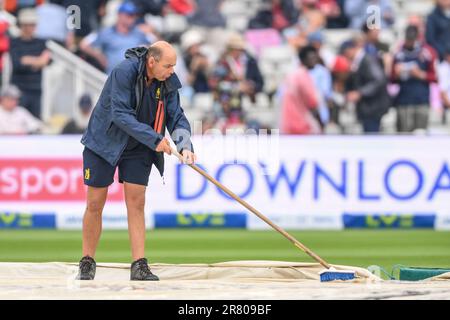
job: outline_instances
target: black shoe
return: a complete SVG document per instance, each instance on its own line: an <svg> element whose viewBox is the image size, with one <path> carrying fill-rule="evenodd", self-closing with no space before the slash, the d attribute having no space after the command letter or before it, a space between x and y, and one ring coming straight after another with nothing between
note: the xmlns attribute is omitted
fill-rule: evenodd
<svg viewBox="0 0 450 320"><path fill-rule="evenodd" d="M80 260L79 265L79 272L76 279L79 280L94 280L95 275L96 271L96 263L94 259L88 256L85 256Z"/></svg>
<svg viewBox="0 0 450 320"><path fill-rule="evenodd" d="M132 263L131 268L130 280L135 281L158 281L159 279L158 277L151 272L146 258L142 258Z"/></svg>

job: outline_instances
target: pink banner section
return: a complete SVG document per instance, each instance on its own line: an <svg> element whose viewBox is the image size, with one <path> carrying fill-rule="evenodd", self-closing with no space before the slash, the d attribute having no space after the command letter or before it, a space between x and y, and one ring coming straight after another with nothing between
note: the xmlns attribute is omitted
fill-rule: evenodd
<svg viewBox="0 0 450 320"><path fill-rule="evenodd" d="M16 158L0 159L0 201L19 201L68 202L84 202L86 195L86 187L83 183L83 177L82 162L81 158L44 158L41 157L37 158ZM108 197L108 201L123 201L123 194L121 185L116 182L109 190Z"/></svg>

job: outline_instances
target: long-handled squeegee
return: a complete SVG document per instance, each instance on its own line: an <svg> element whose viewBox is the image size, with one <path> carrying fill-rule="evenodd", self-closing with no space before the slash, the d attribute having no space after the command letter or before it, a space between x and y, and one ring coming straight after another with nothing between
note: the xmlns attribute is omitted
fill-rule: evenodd
<svg viewBox="0 0 450 320"><path fill-rule="evenodd" d="M327 269L319 273L321 282L339 280L351 280L355 278L355 271L347 270L337 270L308 248L279 226L275 224L269 219L226 187L200 168L194 164L187 164L193 169L224 192L261 219L274 229L280 233L298 248L307 254ZM172 147L172 154L176 156L180 161L184 163L183 157Z"/></svg>

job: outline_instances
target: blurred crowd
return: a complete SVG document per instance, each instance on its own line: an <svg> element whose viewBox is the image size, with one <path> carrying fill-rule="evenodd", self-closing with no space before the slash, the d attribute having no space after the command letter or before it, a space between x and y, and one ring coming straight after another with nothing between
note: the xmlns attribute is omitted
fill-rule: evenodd
<svg viewBox="0 0 450 320"><path fill-rule="evenodd" d="M211 108L202 114L203 131L214 128L224 132L230 128L272 129L263 124L247 117L247 110L243 105L246 100L257 106L259 94L264 93L273 104L279 105L278 126L283 134L307 134L346 133L339 114L352 109L365 134L382 132L382 120L392 107L396 109L396 132L407 133L428 130L431 105L431 85L438 85L443 110L450 108L450 0L436 0L433 11L409 17L405 28L393 44L382 42L380 32L392 29L396 22L396 10L390 0L257 0L258 8L242 32L232 31L221 9L226 0L127 0L114 7L115 22L107 27L104 22L108 12L108 0L3 0L3 9L16 17L20 33L17 37L11 36L9 23L0 14L0 56L8 52L12 66L10 83L2 85L0 101L0 134L22 134L39 133L45 125L41 120L42 70L53 62L45 41L52 40L107 74L124 58L124 53L128 48L148 44L160 39L168 40L180 49L176 71L184 85L181 98L196 107L196 96L208 94L211 98ZM284 78L276 81L274 87L270 72L262 71L261 60L263 49L275 46L289 47L293 54L293 59ZM80 118L69 120L61 133L81 133L86 126L93 106L92 96L79 96ZM331 29L353 30L352 35L332 51L327 44L324 32ZM183 16L188 23L184 30L167 32L161 18ZM78 29L67 28L68 15L73 4L81 9Z"/></svg>

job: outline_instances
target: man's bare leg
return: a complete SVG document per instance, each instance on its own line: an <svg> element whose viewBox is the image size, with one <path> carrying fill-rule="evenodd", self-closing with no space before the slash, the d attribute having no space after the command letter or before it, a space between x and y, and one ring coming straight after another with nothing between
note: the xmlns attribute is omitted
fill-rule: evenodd
<svg viewBox="0 0 450 320"><path fill-rule="evenodd" d="M135 261L145 257L145 216L144 212L145 202L145 195L146 187L141 185L126 183L124 183L125 198L128 216L128 229L133 261Z"/></svg>
<svg viewBox="0 0 450 320"><path fill-rule="evenodd" d="M83 256L88 256L94 258L96 250L100 237L102 229L102 214L105 203L107 198L108 188L95 188L89 186L87 193L87 207L84 215L83 222Z"/></svg>

